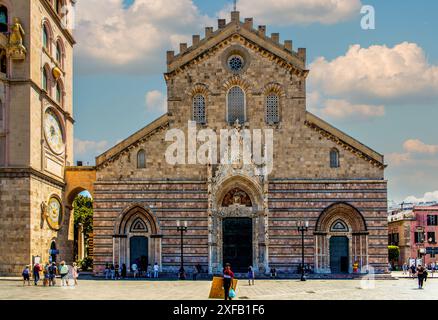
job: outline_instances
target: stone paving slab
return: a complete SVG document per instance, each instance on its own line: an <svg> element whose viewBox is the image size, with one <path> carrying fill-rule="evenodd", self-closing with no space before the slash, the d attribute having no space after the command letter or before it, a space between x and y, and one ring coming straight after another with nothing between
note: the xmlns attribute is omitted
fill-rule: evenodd
<svg viewBox="0 0 438 320"><path fill-rule="evenodd" d="M356 280L311 280L304 282L293 280L257 280L255 286L249 286L247 282L242 279L239 283L237 293L237 300L407 300L416 299L433 300L438 299L438 281L428 281L422 291L417 288L417 281L413 279L402 279L395 281L376 280L373 284L375 288L369 288L367 283ZM58 286L54 287L32 286L23 286L21 281L3 278L0 282L0 300L49 300L53 299L76 300L204 300L208 298L210 287L210 281L148 281L140 280L122 281L100 280L85 280L79 281L79 285L75 287L60 287L58 281Z"/></svg>

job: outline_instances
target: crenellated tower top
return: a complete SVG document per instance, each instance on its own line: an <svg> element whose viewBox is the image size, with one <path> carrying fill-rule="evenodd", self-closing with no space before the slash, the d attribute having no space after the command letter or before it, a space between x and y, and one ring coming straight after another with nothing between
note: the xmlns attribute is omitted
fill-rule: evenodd
<svg viewBox="0 0 438 320"><path fill-rule="evenodd" d="M227 23L226 19L217 19L217 30L210 26L205 28L205 33L203 38L199 35L192 35L192 45L190 46L186 43L181 43L178 55L173 51L167 51L167 77L178 70L183 69L194 60L198 60L202 56L217 46L221 46L231 39L239 39L245 45L256 50L265 52L274 56L292 69L294 73L306 76L308 72L306 69L306 48L300 48L296 51L294 51L292 40L285 40L282 44L279 33L271 33L270 37L266 33L266 25L259 25L256 30L254 27L253 18L245 18L243 22L240 19L240 12L235 10L231 12L231 20Z"/></svg>

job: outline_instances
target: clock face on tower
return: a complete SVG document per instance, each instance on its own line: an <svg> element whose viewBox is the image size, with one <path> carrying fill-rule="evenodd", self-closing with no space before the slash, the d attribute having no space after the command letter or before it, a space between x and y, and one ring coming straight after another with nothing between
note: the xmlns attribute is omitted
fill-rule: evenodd
<svg viewBox="0 0 438 320"><path fill-rule="evenodd" d="M47 221L49 225L52 229L59 230L61 225L62 211L62 207L60 201L55 197L51 197L48 204L47 209Z"/></svg>
<svg viewBox="0 0 438 320"><path fill-rule="evenodd" d="M46 140L49 146L54 153L59 154L63 153L65 148L63 137L62 128L60 124L58 119L52 110L48 109L45 114L44 123L44 128Z"/></svg>

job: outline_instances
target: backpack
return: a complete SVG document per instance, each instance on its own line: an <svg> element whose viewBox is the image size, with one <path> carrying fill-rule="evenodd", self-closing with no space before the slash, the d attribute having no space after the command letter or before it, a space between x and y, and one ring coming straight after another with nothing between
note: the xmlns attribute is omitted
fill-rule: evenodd
<svg viewBox="0 0 438 320"><path fill-rule="evenodd" d="M68 267L65 265L63 265L60 269L60 273L61 275L65 275L68 274Z"/></svg>
<svg viewBox="0 0 438 320"><path fill-rule="evenodd" d="M23 276L28 275L29 275L29 269L27 268L23 270L22 274Z"/></svg>

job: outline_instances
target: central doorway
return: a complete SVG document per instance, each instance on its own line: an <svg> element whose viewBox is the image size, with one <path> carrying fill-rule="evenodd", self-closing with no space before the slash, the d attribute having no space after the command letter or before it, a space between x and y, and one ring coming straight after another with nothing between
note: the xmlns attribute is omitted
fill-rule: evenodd
<svg viewBox="0 0 438 320"><path fill-rule="evenodd" d="M330 263L331 273L349 273L349 239L344 236L334 236L330 238Z"/></svg>
<svg viewBox="0 0 438 320"><path fill-rule="evenodd" d="M146 270L148 262L148 238L143 236L134 236L130 238L130 265L132 266L133 263L136 263L140 270Z"/></svg>
<svg viewBox="0 0 438 320"><path fill-rule="evenodd" d="M225 218L223 221L223 265L230 263L233 271L239 273L246 272L249 266L253 264L253 245L252 237L253 233L252 220L251 218Z"/></svg>

